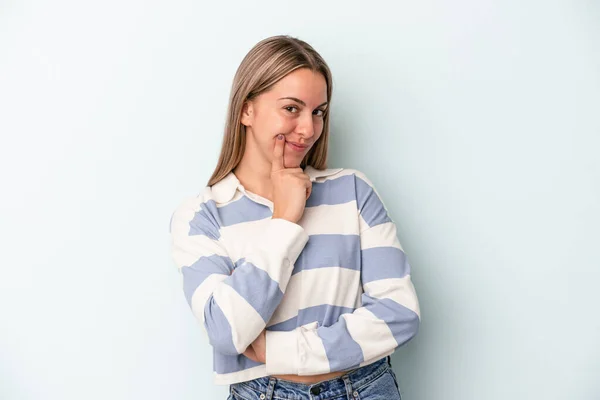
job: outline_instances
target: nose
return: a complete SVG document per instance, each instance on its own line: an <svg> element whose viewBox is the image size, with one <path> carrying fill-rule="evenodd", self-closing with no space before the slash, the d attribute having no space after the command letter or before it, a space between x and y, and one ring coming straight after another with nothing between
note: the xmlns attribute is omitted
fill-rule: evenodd
<svg viewBox="0 0 600 400"><path fill-rule="evenodd" d="M311 139L315 134L313 118L312 114L305 115L298 119L298 123L296 131L301 134L304 139Z"/></svg>

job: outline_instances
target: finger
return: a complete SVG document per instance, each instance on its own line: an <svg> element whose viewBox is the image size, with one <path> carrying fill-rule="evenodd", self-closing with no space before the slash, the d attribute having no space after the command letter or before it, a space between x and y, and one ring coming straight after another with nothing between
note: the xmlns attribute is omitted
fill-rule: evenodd
<svg viewBox="0 0 600 400"><path fill-rule="evenodd" d="M254 361L258 363L258 359L254 350L252 346L249 346L242 354Z"/></svg>
<svg viewBox="0 0 600 400"><path fill-rule="evenodd" d="M284 157L283 159L284 151L285 139L284 135L280 134L275 140L274 148L273 153L272 167L272 171L277 171L285 168L284 165Z"/></svg>
<svg viewBox="0 0 600 400"><path fill-rule="evenodd" d="M300 178L304 178L305 176L305 174L307 179L309 177L304 173L302 168L298 167L294 168L295 167L287 167L289 168L284 168L286 169L286 173L296 176Z"/></svg>
<svg viewBox="0 0 600 400"><path fill-rule="evenodd" d="M312 182L308 181L306 186L307 190L307 194L306 198L307 200L310 196L312 192Z"/></svg>

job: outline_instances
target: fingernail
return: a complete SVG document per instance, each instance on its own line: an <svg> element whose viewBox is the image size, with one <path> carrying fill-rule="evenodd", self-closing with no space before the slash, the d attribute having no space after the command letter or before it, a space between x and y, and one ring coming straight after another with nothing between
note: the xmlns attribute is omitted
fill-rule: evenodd
<svg viewBox="0 0 600 400"><path fill-rule="evenodd" d="M283 139L283 135L281 134L280 134L276 137L280 140Z"/></svg>

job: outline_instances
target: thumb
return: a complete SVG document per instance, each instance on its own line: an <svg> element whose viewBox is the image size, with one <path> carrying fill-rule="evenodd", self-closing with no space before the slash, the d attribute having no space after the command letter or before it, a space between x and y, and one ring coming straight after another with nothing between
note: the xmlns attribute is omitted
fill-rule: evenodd
<svg viewBox="0 0 600 400"><path fill-rule="evenodd" d="M307 201L310 196L312 192L312 186L311 186L307 188L306 191L306 199Z"/></svg>

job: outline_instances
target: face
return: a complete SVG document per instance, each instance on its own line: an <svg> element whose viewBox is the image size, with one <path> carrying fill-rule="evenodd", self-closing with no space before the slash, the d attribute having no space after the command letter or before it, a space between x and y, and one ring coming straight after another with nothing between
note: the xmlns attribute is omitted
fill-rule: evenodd
<svg viewBox="0 0 600 400"><path fill-rule="evenodd" d="M285 136L284 163L286 168L298 167L303 159L322 134L324 123L324 113L327 107L327 85L323 75L305 68L301 68L290 73L279 81L269 90L261 94L245 104L242 113L242 124L246 126L247 140L254 141L253 146L247 147L259 151L262 157L270 163L276 138L280 133Z"/></svg>

